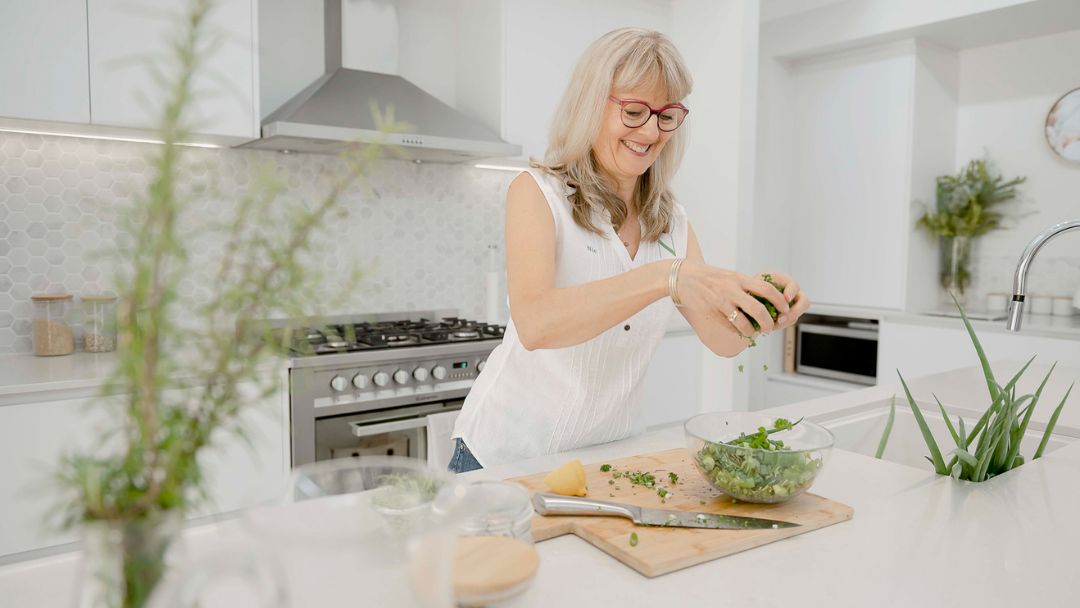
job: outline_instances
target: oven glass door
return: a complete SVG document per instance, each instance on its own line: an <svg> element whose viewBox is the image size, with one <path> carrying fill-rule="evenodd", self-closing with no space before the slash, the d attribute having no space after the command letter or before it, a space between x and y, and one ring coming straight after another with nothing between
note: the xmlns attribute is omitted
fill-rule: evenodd
<svg viewBox="0 0 1080 608"><path fill-rule="evenodd" d="M446 403L433 403L318 419L315 422L315 461L376 455L389 456L401 456L425 460L427 456L427 415L461 408L461 401Z"/></svg>

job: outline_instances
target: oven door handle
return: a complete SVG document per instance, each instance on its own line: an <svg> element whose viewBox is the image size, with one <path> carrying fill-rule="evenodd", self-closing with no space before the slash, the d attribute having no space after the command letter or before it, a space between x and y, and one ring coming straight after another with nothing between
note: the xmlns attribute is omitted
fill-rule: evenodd
<svg viewBox="0 0 1080 608"><path fill-rule="evenodd" d="M372 424L366 424L362 422L349 422L353 434L358 437L365 437L378 434L422 428L427 427L426 416L420 416L420 417L382 423Z"/></svg>

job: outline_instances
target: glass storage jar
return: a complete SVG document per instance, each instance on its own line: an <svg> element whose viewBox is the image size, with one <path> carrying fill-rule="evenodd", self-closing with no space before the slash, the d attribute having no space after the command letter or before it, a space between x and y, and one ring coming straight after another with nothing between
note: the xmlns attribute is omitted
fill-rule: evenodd
<svg viewBox="0 0 1080 608"><path fill-rule="evenodd" d="M530 545L534 542L531 532L531 523L534 512L529 493L523 486L512 482L488 481L478 481L466 486L464 506L464 520L459 527L459 533L465 536L505 536L524 541Z"/></svg>
<svg viewBox="0 0 1080 608"><path fill-rule="evenodd" d="M83 351L91 353L109 352L115 350L117 337L116 316L116 296L108 295L89 295L81 297L83 316Z"/></svg>
<svg viewBox="0 0 1080 608"><path fill-rule="evenodd" d="M69 320L70 310L73 298L70 294L48 294L31 296L34 306L34 315L32 327L34 354L40 356L53 356L71 354L74 350L74 335Z"/></svg>

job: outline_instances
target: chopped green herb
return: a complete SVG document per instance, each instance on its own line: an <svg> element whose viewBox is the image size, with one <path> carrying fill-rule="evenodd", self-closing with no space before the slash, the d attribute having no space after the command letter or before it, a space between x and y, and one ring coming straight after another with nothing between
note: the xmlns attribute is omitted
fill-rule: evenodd
<svg viewBox="0 0 1080 608"><path fill-rule="evenodd" d="M670 495L669 491L663 488L657 488L657 494L663 499Z"/></svg>
<svg viewBox="0 0 1080 608"><path fill-rule="evenodd" d="M638 471L636 472L629 472L624 474L630 481L633 485L640 485L648 488L652 488L655 486L656 480L655 476L651 473Z"/></svg>
<svg viewBox="0 0 1080 608"><path fill-rule="evenodd" d="M699 502L701 505L705 505L706 503L706 501L704 500L699 500Z"/></svg>
<svg viewBox="0 0 1080 608"><path fill-rule="evenodd" d="M751 294L756 299L765 307L772 320L775 321L779 316L779 311L771 301L764 297L755 294ZM774 281L773 277L770 274L766 273L761 276L762 280L768 283L774 287L783 294L784 288ZM760 325L754 318L750 317L751 325L755 331L760 331Z"/></svg>
<svg viewBox="0 0 1080 608"><path fill-rule="evenodd" d="M695 455L696 464L714 486L733 497L733 504L739 499L754 502L777 502L799 493L810 486L822 464L820 458L814 458L810 453L793 451L780 440L770 439L771 434L791 429L802 420L792 422L783 418L775 419L772 429L760 427L757 432L749 435L742 433L737 438L724 442L706 442Z"/></svg>
<svg viewBox="0 0 1080 608"><path fill-rule="evenodd" d="M768 366L767 364L763 364L763 371L768 371Z"/></svg>
<svg viewBox="0 0 1080 608"><path fill-rule="evenodd" d="M634 547L637 546L638 542L638 536L636 532L632 532L630 536L629 541L630 546Z"/></svg>
<svg viewBox="0 0 1080 608"><path fill-rule="evenodd" d="M738 367L738 372L742 373L743 371L744 373L744 366L743 364L739 364Z"/></svg>
<svg viewBox="0 0 1080 608"><path fill-rule="evenodd" d="M623 477L623 473L621 471L615 470L612 474L613 478L617 479Z"/></svg>
<svg viewBox="0 0 1080 608"><path fill-rule="evenodd" d="M612 468L610 464L602 464L600 468L601 472L607 472L611 471L611 467Z"/></svg>
<svg viewBox="0 0 1080 608"><path fill-rule="evenodd" d="M614 483L615 483L613 479L608 481L609 485L614 485Z"/></svg>
<svg viewBox="0 0 1080 608"><path fill-rule="evenodd" d="M677 484L679 479L677 474L673 472L668 472L668 476L672 484Z"/></svg>

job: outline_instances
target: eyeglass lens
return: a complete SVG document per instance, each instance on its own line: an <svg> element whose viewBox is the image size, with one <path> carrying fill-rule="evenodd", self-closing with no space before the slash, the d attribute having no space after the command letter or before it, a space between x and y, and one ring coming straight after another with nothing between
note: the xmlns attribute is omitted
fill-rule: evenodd
<svg viewBox="0 0 1080 608"><path fill-rule="evenodd" d="M646 105L638 103L626 103L622 109L622 119L625 126L635 128L642 126L651 118L651 111ZM680 126L687 113L684 109L677 108L668 108L658 114L658 128L663 131L672 131Z"/></svg>

